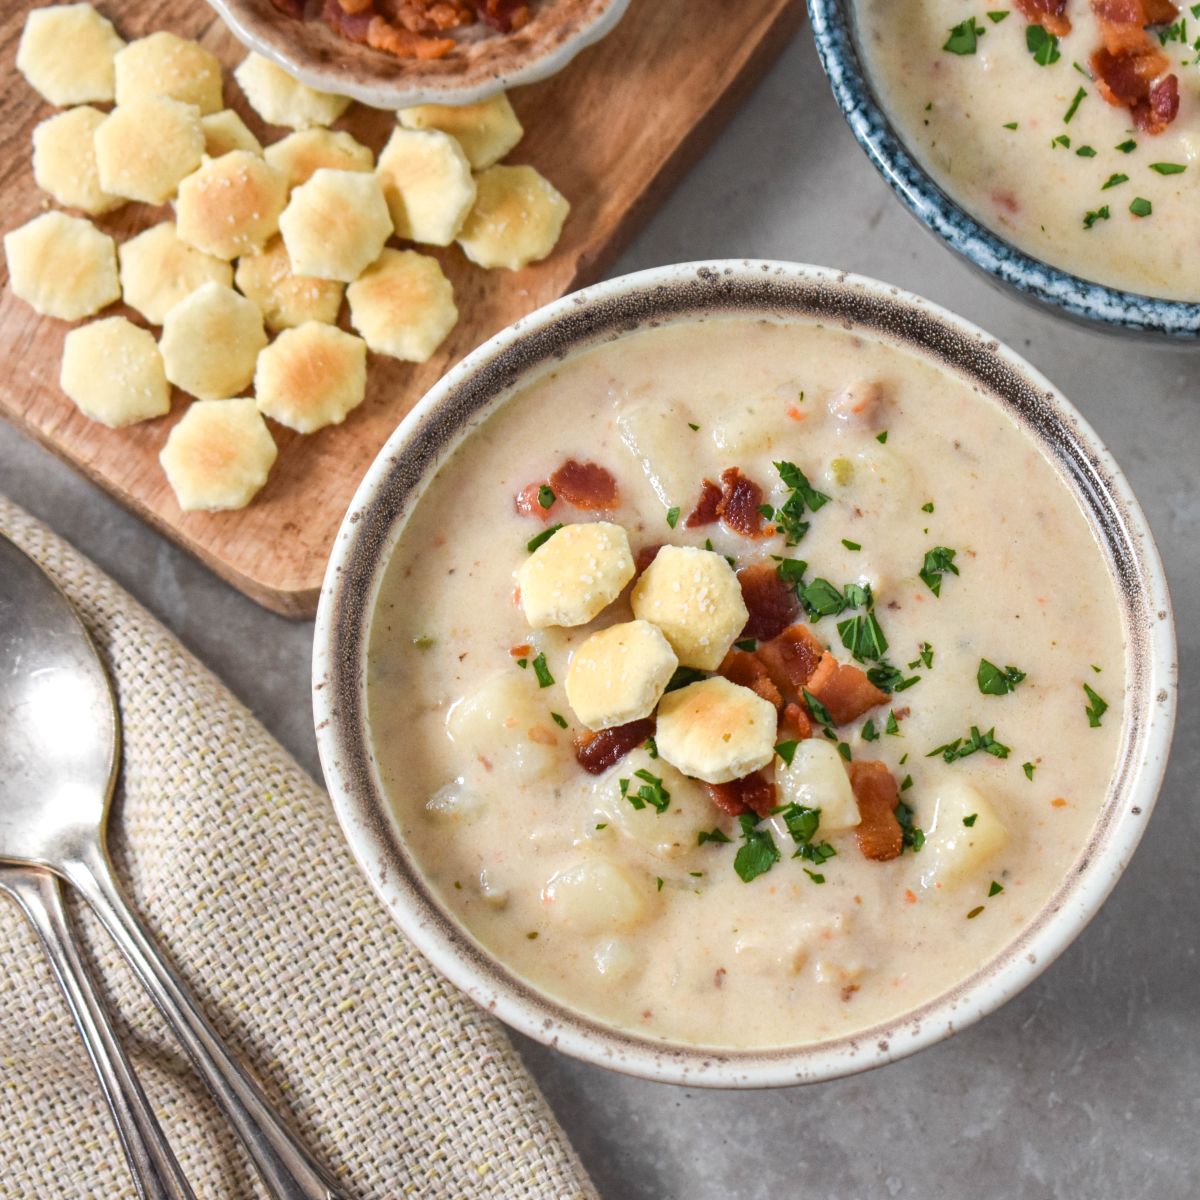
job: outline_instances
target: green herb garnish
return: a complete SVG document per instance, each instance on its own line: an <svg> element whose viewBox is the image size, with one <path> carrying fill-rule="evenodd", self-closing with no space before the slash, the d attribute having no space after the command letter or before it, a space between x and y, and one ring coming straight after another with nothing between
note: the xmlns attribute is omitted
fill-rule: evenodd
<svg viewBox="0 0 1200 1200"><path fill-rule="evenodd" d="M543 484L539 487L538 494L538 502L543 509L549 509L554 504L556 497L552 488L547 484Z"/></svg>
<svg viewBox="0 0 1200 1200"><path fill-rule="evenodd" d="M925 835L923 830L915 826L914 822L915 812L907 803L900 802L893 811L902 830L902 851L906 848L910 849L915 853L921 850L925 842Z"/></svg>
<svg viewBox="0 0 1200 1200"><path fill-rule="evenodd" d="M1087 158L1095 157L1097 155L1097 151L1089 145L1086 144L1079 147L1075 152L1077 156Z"/></svg>
<svg viewBox="0 0 1200 1200"><path fill-rule="evenodd" d="M707 678L706 674L702 671L694 668L681 666L676 669L665 688L665 692L674 691Z"/></svg>
<svg viewBox="0 0 1200 1200"><path fill-rule="evenodd" d="M567 719L557 712L552 711L551 716L555 723L561 728L566 729L568 725Z"/></svg>
<svg viewBox="0 0 1200 1200"><path fill-rule="evenodd" d="M829 501L830 497L814 489L805 474L792 462L782 461L773 463L784 485L790 489L790 495L783 505L776 510L774 518L778 527L784 533L787 546L796 545L808 531L810 523L802 519L806 509L814 514Z"/></svg>
<svg viewBox="0 0 1200 1200"><path fill-rule="evenodd" d="M980 750L999 759L1007 759L1011 749L994 739L994 727L982 735L977 726L971 726L969 736L958 738L927 753L926 757L941 756L945 762L950 763L968 756Z"/></svg>
<svg viewBox="0 0 1200 1200"><path fill-rule="evenodd" d="M692 422L688 422L689 428L693 431L699 431L700 425Z"/></svg>
<svg viewBox="0 0 1200 1200"><path fill-rule="evenodd" d="M1107 190L1128 181L1130 177L1126 174L1120 173L1113 173L1102 186L1100 190Z"/></svg>
<svg viewBox="0 0 1200 1200"><path fill-rule="evenodd" d="M973 16L951 28L947 42L943 45L943 50L958 55L970 55L976 52L978 38L984 35L986 30L978 24L977 19Z"/></svg>
<svg viewBox="0 0 1200 1200"><path fill-rule="evenodd" d="M703 845L707 842L720 843L728 844L732 841L720 828L715 828L710 831L699 831L697 839L697 845Z"/></svg>
<svg viewBox="0 0 1200 1200"><path fill-rule="evenodd" d="M677 506L673 506L667 510L666 520L669 527L673 529L676 527L680 514L680 508Z"/></svg>
<svg viewBox="0 0 1200 1200"><path fill-rule="evenodd" d="M1117 145L1115 149L1120 152L1127 154L1133 151L1137 146L1136 141L1129 139Z"/></svg>
<svg viewBox="0 0 1200 1200"><path fill-rule="evenodd" d="M1035 62L1042 66L1050 65L1060 60L1059 41L1058 37L1050 33L1042 26L1038 24L1031 24L1026 27L1026 43L1028 51L1032 54Z"/></svg>
<svg viewBox="0 0 1200 1200"><path fill-rule="evenodd" d="M1004 891L1003 886L996 881L992 880L988 892L988 897L990 898L1000 894Z"/></svg>
<svg viewBox="0 0 1200 1200"><path fill-rule="evenodd" d="M758 818L750 814L744 814L738 818L744 843L738 850L734 862L734 869L743 882L749 882L770 870L780 859L780 853L769 830L757 828Z"/></svg>
<svg viewBox="0 0 1200 1200"><path fill-rule="evenodd" d="M978 813L974 813L967 816L963 817L962 821L963 825L969 828L975 825Z"/></svg>
<svg viewBox="0 0 1200 1200"><path fill-rule="evenodd" d="M792 764L796 750L799 744L798 740L790 740L775 744L775 753L783 760L785 764L790 766Z"/></svg>
<svg viewBox="0 0 1200 1200"><path fill-rule="evenodd" d="M940 589L943 575L950 573L959 576L959 570L954 564L955 550L939 545L926 553L919 575L936 597L940 597Z"/></svg>
<svg viewBox="0 0 1200 1200"><path fill-rule="evenodd" d="M854 551L859 551L863 548L859 543L843 538L842 541L843 546L849 550Z"/></svg>
<svg viewBox="0 0 1200 1200"><path fill-rule="evenodd" d="M826 707L807 689L802 689L802 695L806 705L815 720L824 727L832 728L834 723Z"/></svg>
<svg viewBox="0 0 1200 1200"><path fill-rule="evenodd" d="M873 742L878 740L880 735L875 726L873 719L868 719L863 726L861 730L861 736L864 741Z"/></svg>
<svg viewBox="0 0 1200 1200"><path fill-rule="evenodd" d="M421 635L412 639L412 644L416 649L424 651L432 648L436 643L433 637L426 635Z"/></svg>
<svg viewBox="0 0 1200 1200"><path fill-rule="evenodd" d="M559 530L563 527L562 523L557 523L548 527L530 539L526 544L527 550L531 553L535 551L546 542Z"/></svg>
<svg viewBox="0 0 1200 1200"><path fill-rule="evenodd" d="M1129 211L1137 217L1142 218L1149 216L1152 212L1152 205L1151 201L1142 197L1138 197L1133 200L1129 206Z"/></svg>
<svg viewBox="0 0 1200 1200"><path fill-rule="evenodd" d="M1010 14L1010 10L994 10L986 12L988 17L993 23L999 23L1005 19Z"/></svg>
<svg viewBox="0 0 1200 1200"><path fill-rule="evenodd" d="M981 659L977 673L977 681L980 692L989 695L1001 696L1011 693L1026 678L1026 674L1014 666L1008 665L1002 670L986 659Z"/></svg>
<svg viewBox="0 0 1200 1200"><path fill-rule="evenodd" d="M1186 169L1186 165L1182 164L1165 162L1159 162L1148 165L1150 169L1164 176L1174 175L1183 173Z"/></svg>
<svg viewBox="0 0 1200 1200"><path fill-rule="evenodd" d="M934 502L930 501L921 506L923 512L929 513L933 513L935 510Z"/></svg>
<svg viewBox="0 0 1200 1200"><path fill-rule="evenodd" d="M635 810L643 810L648 804L661 814L669 808L670 792L663 787L662 780L644 768L634 771L634 777L642 782L636 791L631 791L632 783L630 779L625 778L618 780L621 795L628 800Z"/></svg>
<svg viewBox="0 0 1200 1200"><path fill-rule="evenodd" d="M814 871L808 868L803 868L806 875L811 879L814 884L825 884L825 875Z"/></svg>
<svg viewBox="0 0 1200 1200"><path fill-rule="evenodd" d="M888 643L880 625L873 612L868 612L838 623L837 629L843 645L849 650L856 661L879 661L888 649Z"/></svg>
<svg viewBox="0 0 1200 1200"><path fill-rule="evenodd" d="M1089 727L1100 727L1102 717L1109 707L1108 703L1088 684L1084 684L1083 688L1090 702L1085 709L1088 719Z"/></svg>
<svg viewBox="0 0 1200 1200"><path fill-rule="evenodd" d="M967 913L966 916L968 920L974 919L984 911L984 905L978 905Z"/></svg>
<svg viewBox="0 0 1200 1200"><path fill-rule="evenodd" d="M1090 230L1097 221L1110 219L1110 210L1108 205L1104 205L1100 209L1092 211L1088 211L1083 218L1083 229Z"/></svg>
<svg viewBox="0 0 1200 1200"><path fill-rule="evenodd" d="M1080 87L1076 93L1070 105L1063 118L1064 123L1070 123L1080 105L1087 95L1086 88Z"/></svg>
<svg viewBox="0 0 1200 1200"><path fill-rule="evenodd" d="M651 759L657 759L659 755L656 741L653 735L647 737L643 747Z"/></svg>

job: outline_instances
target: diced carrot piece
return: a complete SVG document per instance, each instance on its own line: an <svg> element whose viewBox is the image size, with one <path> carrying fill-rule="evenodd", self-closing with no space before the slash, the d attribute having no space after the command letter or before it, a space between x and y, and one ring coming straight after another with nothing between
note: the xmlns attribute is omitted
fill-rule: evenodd
<svg viewBox="0 0 1200 1200"><path fill-rule="evenodd" d="M903 848L903 831L894 811L898 803L898 785L887 765L878 761L857 761L847 764L847 769L860 813L861 820L856 832L860 848L866 858L876 861L887 861L899 857Z"/></svg>

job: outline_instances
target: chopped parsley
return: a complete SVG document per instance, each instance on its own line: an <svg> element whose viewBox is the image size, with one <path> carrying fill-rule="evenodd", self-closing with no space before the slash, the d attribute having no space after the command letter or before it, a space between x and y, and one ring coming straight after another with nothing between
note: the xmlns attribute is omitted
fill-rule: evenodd
<svg viewBox="0 0 1200 1200"><path fill-rule="evenodd" d="M985 659L981 659L977 673L977 682L981 694L1000 696L1012 693L1015 689L1026 677L1026 673L1011 665L1007 665L1003 670Z"/></svg>
<svg viewBox="0 0 1200 1200"><path fill-rule="evenodd" d="M1101 726L1101 718L1109 707L1107 702L1089 685L1084 683L1083 688L1090 702L1085 709L1088 719L1089 727L1096 728Z"/></svg>
<svg viewBox="0 0 1200 1200"><path fill-rule="evenodd" d="M699 831L697 838L697 845L703 845L707 842L720 843L729 843L732 841L719 827L709 831Z"/></svg>
<svg viewBox="0 0 1200 1200"><path fill-rule="evenodd" d="M563 527L562 523L557 523L548 527L530 539L526 544L527 551L531 553L535 551L546 542L559 530Z"/></svg>
<svg viewBox="0 0 1200 1200"><path fill-rule="evenodd" d="M872 610L838 623L837 629L843 645L850 651L853 658L859 662L880 660L886 652L888 643L881 627Z"/></svg>
<svg viewBox="0 0 1200 1200"><path fill-rule="evenodd" d="M1180 174L1186 170L1186 164L1164 162L1149 164L1150 169L1164 176Z"/></svg>
<svg viewBox="0 0 1200 1200"><path fill-rule="evenodd" d="M834 723L828 710L808 689L802 689L802 693L805 703L815 720L820 724L831 729Z"/></svg>
<svg viewBox="0 0 1200 1200"><path fill-rule="evenodd" d="M884 430L876 436L876 440L881 444L886 444L888 437L888 431Z"/></svg>
<svg viewBox="0 0 1200 1200"><path fill-rule="evenodd" d="M976 52L978 38L984 35L986 30L978 24L977 19L973 16L951 28L947 42L943 45L943 50L958 55L970 55Z"/></svg>
<svg viewBox="0 0 1200 1200"><path fill-rule="evenodd" d="M673 529L676 527L681 511L678 506L673 506L667 510L666 520L669 527Z"/></svg>
<svg viewBox="0 0 1200 1200"><path fill-rule="evenodd" d="M688 422L689 428L693 431L699 431L700 425L692 422Z"/></svg>
<svg viewBox="0 0 1200 1200"><path fill-rule="evenodd" d="M925 843L925 835L923 830L914 825L915 811L904 802L900 802L893 811L896 818L901 827L903 836L902 849L911 849L914 853L920 851Z"/></svg>
<svg viewBox="0 0 1200 1200"><path fill-rule="evenodd" d="M1137 142L1131 139L1129 139L1117 145L1115 148L1118 151L1126 154L1130 153L1137 148Z"/></svg>
<svg viewBox="0 0 1200 1200"><path fill-rule="evenodd" d="M999 759L1006 759L1011 751L1009 747L995 740L994 727L982 735L977 726L971 726L969 736L957 738L927 753L925 757L936 757L940 755L946 763L950 763L968 756L980 750Z"/></svg>
<svg viewBox="0 0 1200 1200"><path fill-rule="evenodd" d="M644 768L634 771L634 777L642 782L635 792L631 791L632 781L626 777L618 780L621 796L628 800L635 810L643 810L648 803L660 815L668 809L670 801L670 792L663 787L662 780Z"/></svg>
<svg viewBox="0 0 1200 1200"><path fill-rule="evenodd" d="M597 823L594 827L596 831L602 831L608 827L608 822L603 822L601 823Z"/></svg>
<svg viewBox="0 0 1200 1200"><path fill-rule="evenodd" d="M808 616L814 623L824 616L836 616L849 609L863 607L869 610L873 605L873 598L869 585L851 583L841 590L824 578L819 578L797 589L797 595Z"/></svg>
<svg viewBox="0 0 1200 1200"><path fill-rule="evenodd" d="M1056 146L1061 146L1067 149L1071 148L1071 138L1065 134L1061 134L1052 139L1051 144L1052 149Z"/></svg>
<svg viewBox="0 0 1200 1200"><path fill-rule="evenodd" d="M814 871L808 868L803 868L806 875L811 879L814 884L825 884L825 875Z"/></svg>
<svg viewBox="0 0 1200 1200"><path fill-rule="evenodd" d="M707 678L704 672L694 668L682 666L676 669L665 688L665 692L676 690Z"/></svg>
<svg viewBox="0 0 1200 1200"><path fill-rule="evenodd" d="M978 905L967 913L966 916L968 920L974 919L980 915L984 910L984 905Z"/></svg>
<svg viewBox="0 0 1200 1200"><path fill-rule="evenodd" d="M662 877L656 877L656 889L659 893L662 891L664 885L664 881Z"/></svg>
<svg viewBox="0 0 1200 1200"><path fill-rule="evenodd" d="M1087 97L1087 92L1085 88L1081 86L1077 91L1063 118L1064 124L1070 123L1082 102Z"/></svg>
<svg viewBox="0 0 1200 1200"><path fill-rule="evenodd" d="M561 728L566 729L568 725L567 719L557 712L552 711L551 716L555 723Z"/></svg>
<svg viewBox="0 0 1200 1200"><path fill-rule="evenodd" d="M959 576L959 570L954 564L955 550L939 545L925 554L919 575L936 597L940 597L940 590L943 574L950 573Z"/></svg>
<svg viewBox="0 0 1200 1200"><path fill-rule="evenodd" d="M992 10L987 12L987 16L992 22L997 24L1004 20L1010 14L1010 10Z"/></svg>
<svg viewBox="0 0 1200 1200"><path fill-rule="evenodd" d="M1129 206L1129 211L1136 217L1143 218L1152 214L1152 206L1151 201L1142 197L1138 197L1133 200Z"/></svg>
<svg viewBox="0 0 1200 1200"><path fill-rule="evenodd" d="M878 740L880 735L875 726L873 719L868 719L863 726L861 730L861 736L864 741L873 742Z"/></svg>
<svg viewBox="0 0 1200 1200"><path fill-rule="evenodd" d="M992 880L988 892L988 897L991 898L1002 893L1004 890L1003 886L998 881Z"/></svg>
<svg viewBox="0 0 1200 1200"><path fill-rule="evenodd" d="M861 544L844 538L841 540L844 547L849 550L854 551L860 551L862 548Z"/></svg>
<svg viewBox="0 0 1200 1200"><path fill-rule="evenodd" d="M549 509L554 504L556 497L552 488L547 484L543 484L539 487L538 494L538 503L544 509Z"/></svg>
<svg viewBox="0 0 1200 1200"><path fill-rule="evenodd" d="M544 653L539 653L532 661L532 665L540 687L543 688L553 685L555 681L547 665L546 658Z"/></svg>
<svg viewBox="0 0 1200 1200"><path fill-rule="evenodd" d="M1129 180L1129 175L1122 173L1113 173L1102 186L1100 190L1107 190L1119 185Z"/></svg>
<svg viewBox="0 0 1200 1200"><path fill-rule="evenodd" d="M777 755L783 760L785 764L790 766L792 764L796 750L799 744L798 740L790 740L782 742L776 744L774 748Z"/></svg>
<svg viewBox="0 0 1200 1200"><path fill-rule="evenodd" d="M734 869L743 882L749 882L770 870L780 859L780 853L769 830L757 828L758 818L751 814L743 814L738 818L743 842L735 855Z"/></svg>
<svg viewBox="0 0 1200 1200"><path fill-rule="evenodd" d="M647 737L643 747L651 759L657 759L659 755L655 738L653 735Z"/></svg>
<svg viewBox="0 0 1200 1200"><path fill-rule="evenodd" d="M1094 157L1097 155L1097 151L1091 146L1086 144L1077 148L1075 152L1077 156L1087 158Z"/></svg>
<svg viewBox="0 0 1200 1200"><path fill-rule="evenodd" d="M890 710L885 726L885 734L892 736L901 736L899 723L894 710Z"/></svg>
<svg viewBox="0 0 1200 1200"><path fill-rule="evenodd" d="M789 497L774 513L774 519L780 531L784 533L786 544L790 546L798 544L811 526L803 518L806 508L813 514L828 502L830 497L814 489L805 475L795 464L785 461L773 463L784 485L791 490Z"/></svg>
<svg viewBox="0 0 1200 1200"><path fill-rule="evenodd" d="M1018 123L1015 121L1003 124L1003 128L1010 130L1018 130Z"/></svg>
<svg viewBox="0 0 1200 1200"><path fill-rule="evenodd" d="M921 506L922 511L928 513L933 513L935 509L934 503L930 501Z"/></svg>
<svg viewBox="0 0 1200 1200"><path fill-rule="evenodd" d="M1036 769L1035 764L1031 762L1026 762L1022 764L1022 769L1027 778L1032 781L1034 777L1034 772Z"/></svg>
<svg viewBox="0 0 1200 1200"><path fill-rule="evenodd" d="M773 814L781 817L797 849L792 857L799 858L821 865L837 854L835 848L826 841L815 844L812 841L818 830L820 819L820 809L807 807L793 803L772 810Z"/></svg>
<svg viewBox="0 0 1200 1200"><path fill-rule="evenodd" d="M777 573L782 581L797 586L804 585L804 575L807 569L807 563L801 560L792 559L776 558L776 567Z"/></svg>
<svg viewBox="0 0 1200 1200"><path fill-rule="evenodd" d="M918 658L908 663L908 669L916 669L919 665L923 665L927 669L931 669L933 664L934 654L934 649L931 644L922 641L919 651Z"/></svg>
<svg viewBox="0 0 1200 1200"><path fill-rule="evenodd" d="M740 639L734 643L735 647L743 652L752 653L757 650L757 642L755 638Z"/></svg>
<svg viewBox="0 0 1200 1200"><path fill-rule="evenodd" d="M1100 209L1092 211L1088 211L1083 218L1083 229L1090 230L1097 221L1110 219L1110 210L1108 205L1104 205Z"/></svg>
<svg viewBox="0 0 1200 1200"><path fill-rule="evenodd" d="M426 635L421 635L412 639L412 644L416 649L424 651L432 648L436 643L433 637Z"/></svg>
<svg viewBox="0 0 1200 1200"><path fill-rule="evenodd" d="M523 657L516 660L516 665L521 669L527 669L528 665L528 658Z"/></svg>
<svg viewBox="0 0 1200 1200"><path fill-rule="evenodd" d="M1032 54L1035 62L1042 66L1050 65L1060 60L1059 41L1058 37L1050 33L1040 24L1031 24L1026 27L1026 43L1028 51Z"/></svg>
<svg viewBox="0 0 1200 1200"><path fill-rule="evenodd" d="M962 818L963 825L969 828L975 825L978 813L973 813Z"/></svg>

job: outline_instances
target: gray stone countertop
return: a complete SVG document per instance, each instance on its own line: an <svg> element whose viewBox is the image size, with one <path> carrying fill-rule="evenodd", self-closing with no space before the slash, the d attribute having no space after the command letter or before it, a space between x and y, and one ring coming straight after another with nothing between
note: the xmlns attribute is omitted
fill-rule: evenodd
<svg viewBox="0 0 1200 1200"><path fill-rule="evenodd" d="M863 156L835 108L805 29L618 264L614 273L682 260L752 256L822 263L874 276L915 291L974 321L1028 357L1072 398L1121 462L1154 527L1173 588L1183 672L1181 715L1167 781L1143 843L1112 897L1081 937L1043 976L998 1012L952 1039L897 1064L836 1083L755 1093L686 1090L619 1077L521 1040L521 1049L607 1200L804 1198L808 1200L1048 1198L1182 1200L1200 1195L1200 976L1197 963L1199 805L1200 739L1189 720L1200 645L1200 351L1141 344L1074 328L998 291L913 223ZM311 625L283 620L256 607L15 430L0 425L0 489L50 524L119 580L222 677L311 772L319 773L307 703Z"/></svg>

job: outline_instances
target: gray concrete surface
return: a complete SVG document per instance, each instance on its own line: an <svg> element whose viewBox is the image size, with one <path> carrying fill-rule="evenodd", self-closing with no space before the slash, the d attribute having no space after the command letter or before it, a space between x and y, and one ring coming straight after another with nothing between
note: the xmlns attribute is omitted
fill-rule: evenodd
<svg viewBox="0 0 1200 1200"><path fill-rule="evenodd" d="M1200 352L1135 344L1075 329L1001 294L915 226L861 155L832 102L807 35L802 32L718 141L619 263L617 272L709 256L761 256L824 263L876 276L923 294L976 322L1027 355L1078 404L1124 466L1158 536L1174 591L1184 679L1180 726L1164 792L1144 842L1111 900L1073 947L1030 988L995 1015L938 1047L868 1075L827 1085L746 1094L681 1090L617 1077L522 1041L522 1051L608 1200L777 1200L968 1200L1067 1198L1086 1200L1190 1200L1200 1194L1200 977L1196 952L1200 883L1194 860L1200 827L1194 781L1200 768L1200 739L1189 718L1200 657ZM139 597L240 695L310 771L318 770L306 703L311 628L265 614L12 429L0 426L0 488L67 536Z"/></svg>

